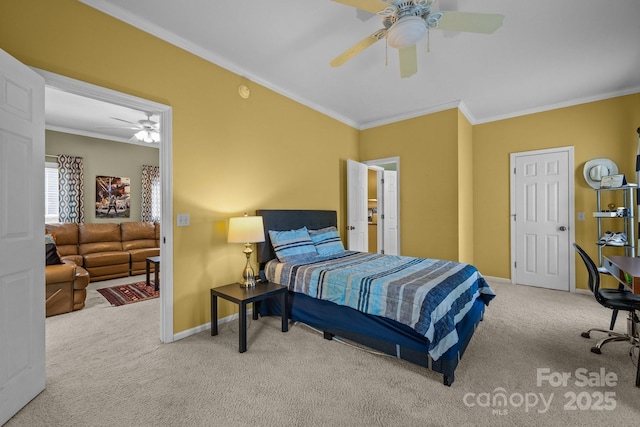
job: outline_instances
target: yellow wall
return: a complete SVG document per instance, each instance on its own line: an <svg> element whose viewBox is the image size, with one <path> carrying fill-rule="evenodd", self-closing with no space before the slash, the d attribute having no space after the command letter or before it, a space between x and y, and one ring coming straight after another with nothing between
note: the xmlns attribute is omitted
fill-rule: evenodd
<svg viewBox="0 0 640 427"><path fill-rule="evenodd" d="M474 237L473 220L474 216L473 173L473 149L472 126L465 116L458 110L458 212L458 229L459 261L474 264Z"/></svg>
<svg viewBox="0 0 640 427"><path fill-rule="evenodd" d="M366 160L400 156L400 201L401 253L405 255L447 259L473 263L474 240L473 223L474 210L473 197L473 150L472 125L458 109L448 110L362 131L360 139L360 158Z"/></svg>
<svg viewBox="0 0 640 427"><path fill-rule="evenodd" d="M596 223L592 216L595 206L595 193L583 179L583 169L585 161L602 157L612 159L631 182L635 182L635 162L638 137L636 130L640 124L640 94L635 94L478 125L473 126L474 202L474 214L475 264L485 275L510 278L510 218L509 193L510 173L509 169L510 153L566 146L575 146L575 213L585 212L586 221L576 221L575 239L593 258L597 256L596 245ZM586 270L578 258L576 264L576 287L586 288L587 279Z"/></svg>
<svg viewBox="0 0 640 427"><path fill-rule="evenodd" d="M606 157L613 159L627 176L633 178L637 140L635 130L640 124L640 94L632 95L484 124L470 126L456 108L371 129L359 131L286 98L73 0L7 0L0 2L0 47L26 64L35 67L173 106L173 157L174 213L191 213L191 227L174 227L174 329L177 333L209 322L208 288L236 280L243 263L242 246L226 244L226 222L229 217L260 208L337 209L342 231L346 206L345 159L367 160L400 156L401 239L402 254L456 260L472 260L485 275L509 278L509 153L514 152L575 145L576 212L586 212L586 221L576 223L576 241L594 254L594 195L582 177L582 165L591 158ZM253 95L246 101L236 93L239 84L249 85ZM577 268L579 288L585 283L584 268ZM229 305L221 310L220 316L230 315L234 306Z"/></svg>
<svg viewBox="0 0 640 427"><path fill-rule="evenodd" d="M636 130L640 123L640 93L472 126L459 110L450 110L361 131L360 157L364 160L400 156L402 254L457 260L473 263L486 276L510 278L510 177L509 162L511 153L574 145L575 163L575 212L585 212L585 221L576 221L575 240L596 258L596 223L592 216L595 206L595 195L582 176L585 161L601 157L612 158L631 183L635 181L635 158L638 141ZM580 260L576 259L576 287L586 289L587 274ZM613 280L605 280L605 285L614 285Z"/></svg>
<svg viewBox="0 0 640 427"><path fill-rule="evenodd" d="M173 173L174 213L191 213L191 227L174 227L174 332L178 333L209 322L209 288L237 280L244 263L241 245L226 244L226 224L229 217L263 208L336 209L340 222L344 222L346 158L358 159L358 131L145 33L73 0L9 0L0 3L0 48L28 65L165 104L173 107ZM242 83L251 88L251 98L244 100L238 96L237 88ZM220 310L221 317L231 314L235 306L228 304Z"/></svg>
<svg viewBox="0 0 640 427"><path fill-rule="evenodd" d="M399 156L401 252L404 255L455 260L459 259L458 222L458 109L452 109L361 131L360 140L360 159L369 160Z"/></svg>

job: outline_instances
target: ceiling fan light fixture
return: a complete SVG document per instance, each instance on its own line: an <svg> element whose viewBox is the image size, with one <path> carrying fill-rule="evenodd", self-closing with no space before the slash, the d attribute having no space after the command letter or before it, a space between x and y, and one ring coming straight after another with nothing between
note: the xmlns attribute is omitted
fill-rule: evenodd
<svg viewBox="0 0 640 427"><path fill-rule="evenodd" d="M405 48L416 44L425 34L427 29L425 20L421 17L417 16L403 16L388 29L387 38L388 43L391 47L399 49Z"/></svg>
<svg viewBox="0 0 640 427"><path fill-rule="evenodd" d="M136 139L139 141L147 143L158 143L160 140L159 132L152 130L141 130L135 134Z"/></svg>

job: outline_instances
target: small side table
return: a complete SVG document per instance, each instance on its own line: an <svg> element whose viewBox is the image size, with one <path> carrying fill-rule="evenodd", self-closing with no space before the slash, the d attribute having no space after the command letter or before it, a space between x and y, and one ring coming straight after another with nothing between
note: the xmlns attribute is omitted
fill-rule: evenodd
<svg viewBox="0 0 640 427"><path fill-rule="evenodd" d="M261 301L273 296L279 295L281 299L281 303L283 308L281 317L282 321L281 328L282 332L288 332L288 320L286 312L287 296L287 287L282 285L268 282L264 283L257 283L255 287L251 288L243 288L237 283L230 284L220 287L210 289L211 301L211 336L218 335L218 326L217 319L218 315L217 298L219 297L239 305L239 353L246 352L247 348L246 321L246 305L253 302L253 319L257 321L258 317L257 302Z"/></svg>
<svg viewBox="0 0 640 427"><path fill-rule="evenodd" d="M154 282L155 290L158 291L160 284L159 280L160 260L160 256L156 256L152 257L146 257L146 285L150 287L150 267L152 263L154 266Z"/></svg>

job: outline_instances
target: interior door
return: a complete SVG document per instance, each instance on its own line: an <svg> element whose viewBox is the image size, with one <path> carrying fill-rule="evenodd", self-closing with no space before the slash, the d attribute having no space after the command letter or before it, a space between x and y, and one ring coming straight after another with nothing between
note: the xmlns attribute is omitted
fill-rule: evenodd
<svg viewBox="0 0 640 427"><path fill-rule="evenodd" d="M522 154L515 157L514 185L513 189L515 205L513 216L515 228L515 267L516 283L566 291L569 291L570 254L569 211L569 155L567 151L559 151L537 154Z"/></svg>
<svg viewBox="0 0 640 427"><path fill-rule="evenodd" d="M368 169L367 165L351 160L347 160L347 195L348 199L347 216L347 239L348 249L353 251L368 252L368 214L367 210L368 178Z"/></svg>
<svg viewBox="0 0 640 427"><path fill-rule="evenodd" d="M393 171L383 170L383 198L383 218L382 222L383 228L384 253L391 255L399 255L398 238L398 219L397 215L398 211L397 178L397 172Z"/></svg>
<svg viewBox="0 0 640 427"><path fill-rule="evenodd" d="M45 388L45 335L44 222L44 79L0 49L0 426Z"/></svg>

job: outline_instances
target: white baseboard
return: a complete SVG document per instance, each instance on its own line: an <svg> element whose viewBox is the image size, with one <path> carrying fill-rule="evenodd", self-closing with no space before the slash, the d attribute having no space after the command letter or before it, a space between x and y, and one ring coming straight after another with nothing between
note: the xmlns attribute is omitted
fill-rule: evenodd
<svg viewBox="0 0 640 427"><path fill-rule="evenodd" d="M510 279L497 277L483 275L483 276L487 281L497 283L507 284L511 284L511 280Z"/></svg>
<svg viewBox="0 0 640 427"><path fill-rule="evenodd" d="M201 325L195 327L181 332L173 335L174 341L180 340L207 330L211 329L211 324L209 321L208 323ZM238 312L229 316L222 318L218 320L218 327L230 322L238 318ZM247 310L247 315L252 314L252 309Z"/></svg>
<svg viewBox="0 0 640 427"><path fill-rule="evenodd" d="M497 277L489 276L482 276L489 282L504 284L512 284L510 279ZM572 292L581 294L592 295L591 291L587 289L583 289L577 288L571 291Z"/></svg>

